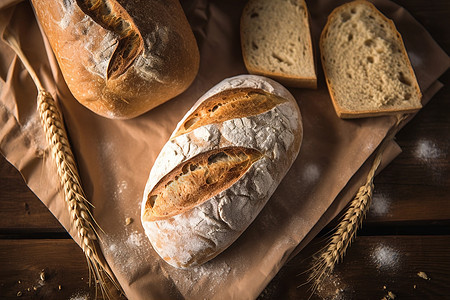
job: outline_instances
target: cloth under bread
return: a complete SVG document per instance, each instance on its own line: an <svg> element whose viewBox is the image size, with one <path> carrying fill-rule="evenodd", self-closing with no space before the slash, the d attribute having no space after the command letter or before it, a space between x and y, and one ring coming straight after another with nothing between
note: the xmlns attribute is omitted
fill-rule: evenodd
<svg viewBox="0 0 450 300"><path fill-rule="evenodd" d="M95 205L94 216L104 231L102 248L107 259L129 299L193 299L230 298L251 299L256 297L292 254L301 248L305 237L314 236L342 207L351 197L365 173L355 174L376 148L394 122L392 118L373 118L361 120L343 121L337 118L328 95L319 64L318 90L289 89L297 100L302 113L304 125L304 138L299 157L271 199L252 225L230 248L203 267L182 271L174 269L159 259L146 239L139 221L125 227L125 218L139 219L142 194L152 163L180 119L202 94L224 78L245 73L239 42L239 20L244 1L199 0L182 2L197 39L201 55L200 71L192 86L182 95L138 118L126 121L110 120L95 115L77 103L69 93L49 47L43 40L28 2L8 1L0 3L0 31L7 23L21 34L23 47L46 87L58 100L61 106L88 199ZM20 171L28 185L77 241L76 233L69 226L69 218L63 201L63 197L36 113L36 93L34 85L10 50L4 43L0 43L0 151ZM378 9L394 20L403 37L426 102L440 86L435 80L448 68L449 59L425 31L405 10L386 0L374 1ZM328 13L344 1L321 0L308 2L312 20L312 33L315 45ZM387 154L386 162L398 155L398 149L394 145ZM353 185L341 194L351 178Z"/></svg>

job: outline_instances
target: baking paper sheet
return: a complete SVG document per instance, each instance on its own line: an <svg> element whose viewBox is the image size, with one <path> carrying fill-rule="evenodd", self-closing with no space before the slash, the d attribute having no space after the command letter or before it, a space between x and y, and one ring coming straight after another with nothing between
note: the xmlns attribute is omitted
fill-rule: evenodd
<svg viewBox="0 0 450 300"><path fill-rule="evenodd" d="M298 102L304 121L304 140L298 158L260 215L232 246L209 263L189 270L178 270L163 262L152 248L140 223L140 204L146 180L156 157L178 122L196 100L211 87L225 78L246 73L240 49L239 20L245 1L198 0L186 1L182 4L197 40L201 56L200 71L193 84L186 92L140 117L130 120L111 120L96 115L79 104L72 96L65 83L49 46L36 23L32 9L28 2L10 1L0 3L0 31L7 25L19 33L23 49L46 87L57 100L62 110L87 197L94 204L93 215L105 233L100 233L104 255L129 299L255 299L289 257L301 250L349 201L365 178L370 163L369 159L395 121L394 117L383 117L354 120L341 120L335 115L318 61L318 90L289 89ZM28 186L50 210L78 243L76 233L71 229L63 195L36 111L36 89L20 61L4 43L0 42L0 151L21 173ZM378 0L373 3L389 17L393 19L403 37L426 103L441 86L436 80L449 67L449 59L428 34L404 9L386 0ZM308 2L312 23L312 33L315 46L315 56L319 58L318 39L330 11L345 1L320 0ZM393 141L383 157L385 165L400 152ZM132 218L133 222L127 226L125 218Z"/></svg>

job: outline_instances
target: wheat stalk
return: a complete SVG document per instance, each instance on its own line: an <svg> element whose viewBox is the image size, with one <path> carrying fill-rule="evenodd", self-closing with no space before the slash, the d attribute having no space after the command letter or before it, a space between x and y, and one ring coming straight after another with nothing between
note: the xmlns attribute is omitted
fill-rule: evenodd
<svg viewBox="0 0 450 300"><path fill-rule="evenodd" d="M71 226L75 229L80 240L80 245L86 257L89 270L91 285L91 277L93 277L96 289L99 286L103 297L109 297L107 286L108 280L114 284L120 291L120 286L117 282L112 272L103 257L98 242L98 235L96 229L98 226L89 210L89 206L92 206L86 198L82 186L76 163L69 143L61 114L52 96L43 87L37 75L21 49L17 37L8 28L3 33L3 38L17 54L32 78L38 90L37 103L37 110L55 163L62 188L63 188L65 200L70 218Z"/></svg>
<svg viewBox="0 0 450 300"><path fill-rule="evenodd" d="M398 115L396 122L382 142L376 154L370 170L367 176L365 184L361 186L355 196L350 203L342 219L337 226L336 230L325 247L315 256L309 277L307 282L312 282L313 286L313 291L319 286L323 279L332 273L336 264L342 260L348 248L356 236L357 231L361 226L363 221L370 206L373 194L374 186L373 181L377 170L381 163L383 154L388 144L394 137L400 124L408 115Z"/></svg>

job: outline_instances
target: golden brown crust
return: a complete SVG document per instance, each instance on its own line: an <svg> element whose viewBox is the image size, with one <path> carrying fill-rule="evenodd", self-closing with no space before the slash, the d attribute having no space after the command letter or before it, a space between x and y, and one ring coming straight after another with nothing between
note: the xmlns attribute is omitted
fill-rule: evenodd
<svg viewBox="0 0 450 300"><path fill-rule="evenodd" d="M286 86L300 88L304 88L317 89L317 77L295 77L280 73L274 72L263 72L262 70L253 68L251 64L249 64L247 59L244 54L243 58L247 69L250 74L259 75L271 78L281 83ZM246 46L241 46L244 47Z"/></svg>
<svg viewBox="0 0 450 300"><path fill-rule="evenodd" d="M419 110L421 107L402 109L395 109L371 110L353 111L344 109L339 105L335 95L333 85L330 80L325 67L326 62L324 56L321 54L321 60L328 90L334 107L339 118L354 118L373 117L383 115L392 115L400 113L413 113ZM328 17L327 23L321 33L319 45L321 53L323 53L324 45L327 33L331 24L330 20L340 13L340 12L349 8L350 7L355 7L361 5L366 5L389 24L391 30L396 33L395 35L396 39L400 46L402 56L409 62L409 60L403 40L400 34L397 30L393 21L389 19L380 12L378 10L373 4L365 0L355 0L355 1L344 4L334 9ZM414 71L410 63L407 64L411 75L415 82L417 82ZM421 92L419 87L416 83L414 86L417 91L419 96L421 97Z"/></svg>
<svg viewBox="0 0 450 300"><path fill-rule="evenodd" d="M97 23L106 29L116 33L118 37L118 42L109 62L107 69L106 80L116 78L123 74L134 61L138 55L142 53L143 49L143 40L139 31L128 13L120 5L113 1L93 0L77 0L77 4L84 13L92 18Z"/></svg>
<svg viewBox="0 0 450 300"><path fill-rule="evenodd" d="M263 156L259 151L250 148L238 147L226 147L228 148L216 149L202 153L179 165L160 180L148 195L148 199L146 203L144 219L148 221L162 220L184 212L214 196L220 191L229 187L235 183L250 167L253 163Z"/></svg>
<svg viewBox="0 0 450 300"><path fill-rule="evenodd" d="M72 0L66 1L32 0L39 21L49 40L69 89L78 101L96 113L109 118L131 118L141 114L157 106L181 93L191 84L197 73L199 62L199 54L195 39L178 0L139 1L123 0ZM112 13L115 17L104 17L105 13Z"/></svg>
<svg viewBox="0 0 450 300"><path fill-rule="evenodd" d="M260 114L271 109L277 105L287 101L287 100L279 96L272 94L260 89L248 88L240 88L238 89L232 89L223 91L212 96L201 103L183 123L177 131L172 137L172 139L180 135L185 134L199 127L214 123L221 123L227 120L251 116Z"/></svg>

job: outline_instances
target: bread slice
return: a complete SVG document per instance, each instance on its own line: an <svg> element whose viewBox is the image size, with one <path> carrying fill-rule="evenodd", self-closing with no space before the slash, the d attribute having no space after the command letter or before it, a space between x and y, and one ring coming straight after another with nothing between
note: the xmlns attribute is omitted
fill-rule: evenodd
<svg viewBox="0 0 450 300"><path fill-rule="evenodd" d="M336 112L340 118L353 118L374 116L404 112L413 112L421 109L421 92L409 60L401 37L395 27L394 23L377 10L374 5L366 1L355 1L343 5L335 9L330 15L321 36L320 42L321 58L327 84Z"/></svg>
<svg viewBox="0 0 450 300"><path fill-rule="evenodd" d="M244 8L241 18L241 43L244 62L249 73L261 75L275 79L286 86L297 87L316 88L317 82L307 8L305 0L250 0Z"/></svg>

